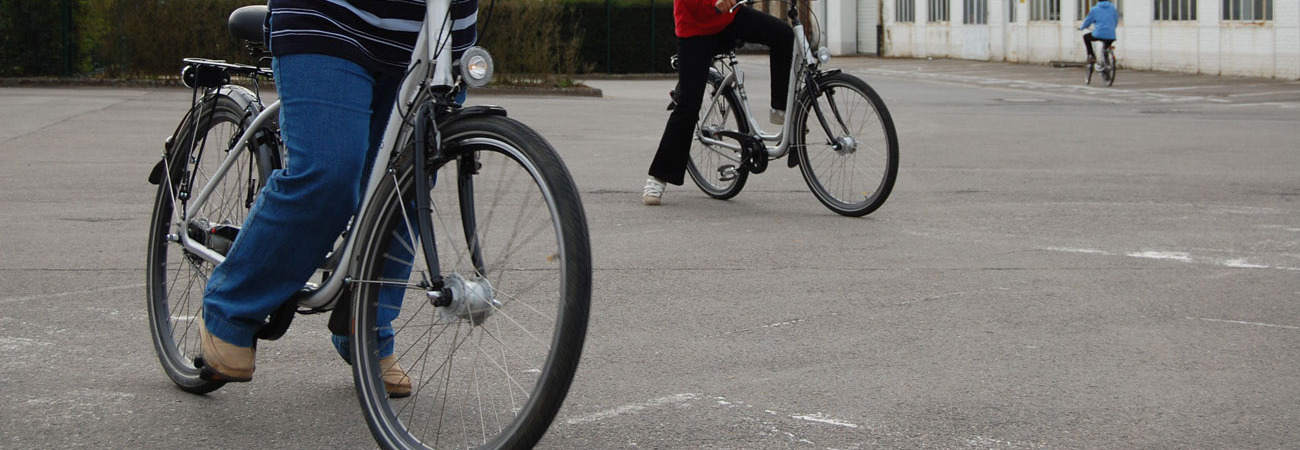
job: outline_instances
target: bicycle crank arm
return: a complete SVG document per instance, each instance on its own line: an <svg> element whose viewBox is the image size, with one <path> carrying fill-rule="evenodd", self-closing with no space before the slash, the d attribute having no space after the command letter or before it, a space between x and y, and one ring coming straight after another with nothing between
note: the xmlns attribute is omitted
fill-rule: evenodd
<svg viewBox="0 0 1300 450"><path fill-rule="evenodd" d="M761 137L757 135L750 135L728 130L714 131L715 136L733 139L740 143L741 147L741 165L740 169L756 174L762 173L766 170L768 163L768 158L767 149Z"/></svg>

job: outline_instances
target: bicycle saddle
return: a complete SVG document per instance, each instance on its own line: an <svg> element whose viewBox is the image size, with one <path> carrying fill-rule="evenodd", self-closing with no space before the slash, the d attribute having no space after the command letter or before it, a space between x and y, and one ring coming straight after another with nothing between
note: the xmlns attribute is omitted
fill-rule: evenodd
<svg viewBox="0 0 1300 450"><path fill-rule="evenodd" d="M244 40L252 41L258 43L264 43L265 33L264 27L267 17L269 11L267 5L253 5L241 7L232 12L228 20L228 28L232 36Z"/></svg>

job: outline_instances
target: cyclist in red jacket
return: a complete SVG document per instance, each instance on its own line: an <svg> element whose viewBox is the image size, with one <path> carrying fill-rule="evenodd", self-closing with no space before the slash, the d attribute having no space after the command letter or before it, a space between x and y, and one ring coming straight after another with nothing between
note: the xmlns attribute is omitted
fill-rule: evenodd
<svg viewBox="0 0 1300 450"><path fill-rule="evenodd" d="M746 7L739 8L733 13L728 10L736 4L736 0L674 0L675 31L678 38L678 83L674 98L676 105L669 117L658 148L649 170L649 177L643 192L643 203L647 205L660 205L665 184L683 185L693 130L697 122L710 66L713 56L731 49L737 39L770 47L772 123L783 123L794 37L792 27L784 21L766 13Z"/></svg>

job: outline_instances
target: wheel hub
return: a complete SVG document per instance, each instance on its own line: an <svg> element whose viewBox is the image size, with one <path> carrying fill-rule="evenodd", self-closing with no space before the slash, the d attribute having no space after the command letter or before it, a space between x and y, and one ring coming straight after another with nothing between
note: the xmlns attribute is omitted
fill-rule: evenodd
<svg viewBox="0 0 1300 450"><path fill-rule="evenodd" d="M841 136L834 139L834 148L837 153L841 155L848 155L856 152L858 144L856 140L851 136Z"/></svg>
<svg viewBox="0 0 1300 450"><path fill-rule="evenodd" d="M466 279L458 274L453 274L444 278L444 286L450 290L452 299L447 306L440 306L436 309L443 320L449 322L464 320L476 325L480 325L498 309L504 304L494 298L494 291L487 279L482 278Z"/></svg>

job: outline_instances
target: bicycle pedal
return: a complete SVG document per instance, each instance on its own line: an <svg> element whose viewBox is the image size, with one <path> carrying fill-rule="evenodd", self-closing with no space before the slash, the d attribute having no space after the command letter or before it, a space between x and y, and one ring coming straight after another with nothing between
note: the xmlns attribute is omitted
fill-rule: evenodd
<svg viewBox="0 0 1300 450"><path fill-rule="evenodd" d="M735 180L737 176L736 167L733 165L725 165L717 169L719 176L719 181L730 181Z"/></svg>

